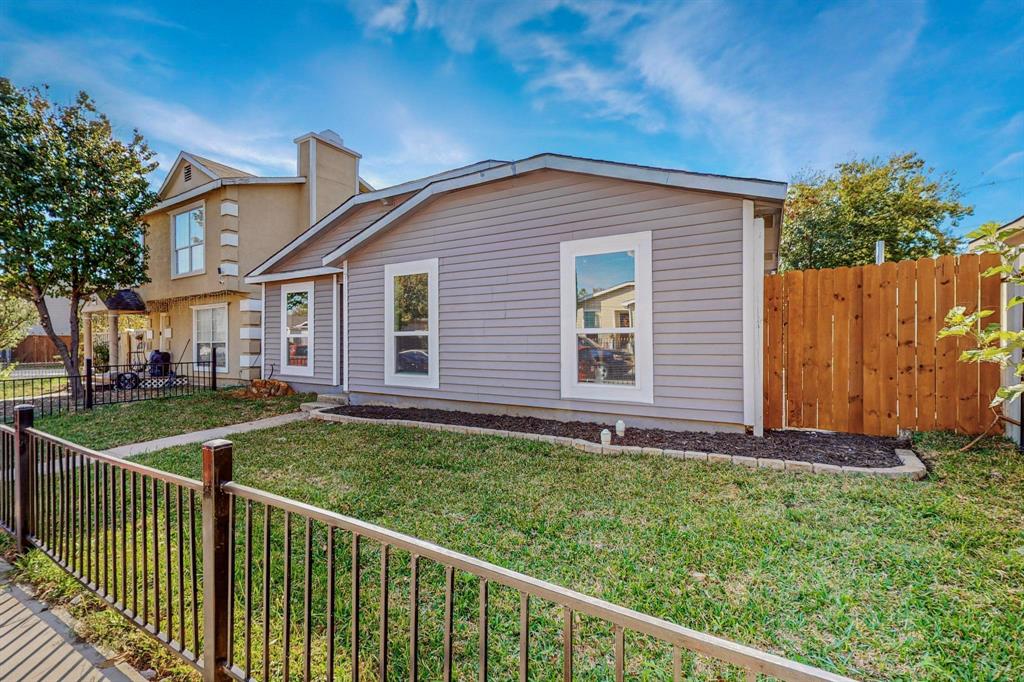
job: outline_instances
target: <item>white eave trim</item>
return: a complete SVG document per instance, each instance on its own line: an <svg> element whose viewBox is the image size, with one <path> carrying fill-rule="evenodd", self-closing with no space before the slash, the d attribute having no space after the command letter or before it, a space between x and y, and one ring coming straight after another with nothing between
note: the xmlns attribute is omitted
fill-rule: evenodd
<svg viewBox="0 0 1024 682"><path fill-rule="evenodd" d="M693 190L743 196L748 199L754 198L782 201L786 198L787 184L778 182L708 175L683 171L651 168L618 163L546 154L484 170L480 172L432 182L402 204L325 256L321 261L326 265L346 255L434 196L448 192L544 169L564 171Z"/></svg>
<svg viewBox="0 0 1024 682"><path fill-rule="evenodd" d="M308 229L249 273L254 276L260 275L293 252L350 210L365 203L385 199L420 190L429 184L443 178L451 177L453 173L469 174L503 165L507 162L495 161L486 161L461 168L374 191L355 194L342 204L327 214Z"/></svg>
<svg viewBox="0 0 1024 682"><path fill-rule="evenodd" d="M274 273L263 275L249 275L244 278L245 284L253 284L300 279L311 277L327 275L336 275L343 272L343 268L333 267L319 267L278 273Z"/></svg>
<svg viewBox="0 0 1024 682"><path fill-rule="evenodd" d="M235 177L214 180L162 201L151 208L147 214L157 213L206 193L224 186L241 185L276 184L302 184L306 182L305 177Z"/></svg>

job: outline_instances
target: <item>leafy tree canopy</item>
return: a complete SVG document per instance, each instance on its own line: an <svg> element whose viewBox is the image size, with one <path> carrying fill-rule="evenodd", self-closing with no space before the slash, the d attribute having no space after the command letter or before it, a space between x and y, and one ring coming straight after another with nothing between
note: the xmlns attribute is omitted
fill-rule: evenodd
<svg viewBox="0 0 1024 682"><path fill-rule="evenodd" d="M0 349L14 348L26 337L29 329L37 321L37 315L34 306L30 303L21 299L0 295Z"/></svg>
<svg viewBox="0 0 1024 682"><path fill-rule="evenodd" d="M961 203L963 196L951 173L938 173L913 152L892 155L888 160L874 158L838 163L832 173L814 173L790 184L780 245L780 267L784 270L862 265L874 262L875 241L885 240L887 260L903 260L954 253L961 242L945 225L956 227L961 219L973 213L973 207Z"/></svg>
<svg viewBox="0 0 1024 682"><path fill-rule="evenodd" d="M51 103L40 88L16 88L8 79L0 79L0 292L32 302L48 335L54 342L70 374L77 374L80 306L92 294L106 294L118 288L138 286L146 281L146 252L140 241L146 230L141 218L157 201L145 176L155 168L153 155L137 130L126 142L115 137L110 122L83 91L68 105ZM45 299L45 295L70 298L71 349L55 334Z"/></svg>

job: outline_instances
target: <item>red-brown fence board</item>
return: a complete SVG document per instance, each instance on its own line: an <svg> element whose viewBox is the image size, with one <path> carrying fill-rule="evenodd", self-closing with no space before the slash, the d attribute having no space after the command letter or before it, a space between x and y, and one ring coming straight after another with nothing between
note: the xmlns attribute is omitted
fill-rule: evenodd
<svg viewBox="0 0 1024 682"><path fill-rule="evenodd" d="M768 276L765 287L765 415L767 428L818 428L867 434L894 435L900 429L954 429L966 433L979 433L991 423L992 415L988 405L1000 385L997 365L959 362L960 351L972 347L972 339L936 339L946 314L955 305L964 305L970 313L980 307L996 312L982 324L999 323L999 277L984 278L981 273L998 262L998 256L971 254L829 270L809 270Z"/></svg>

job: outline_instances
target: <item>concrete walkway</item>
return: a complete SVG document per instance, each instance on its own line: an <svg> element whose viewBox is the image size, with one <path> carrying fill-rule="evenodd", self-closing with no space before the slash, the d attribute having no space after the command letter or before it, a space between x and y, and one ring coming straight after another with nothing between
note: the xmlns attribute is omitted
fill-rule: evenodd
<svg viewBox="0 0 1024 682"><path fill-rule="evenodd" d="M72 682L144 682L144 677L125 664L111 659L78 637L71 627L69 617L50 610L46 605L33 599L9 579L10 565L0 559L0 681L46 682L58 680Z"/></svg>
<svg viewBox="0 0 1024 682"><path fill-rule="evenodd" d="M201 443L212 439L226 438L233 434L275 427L309 418L306 412L296 412L227 426L193 432L142 442L121 446L107 450L108 454L121 458L182 445Z"/></svg>

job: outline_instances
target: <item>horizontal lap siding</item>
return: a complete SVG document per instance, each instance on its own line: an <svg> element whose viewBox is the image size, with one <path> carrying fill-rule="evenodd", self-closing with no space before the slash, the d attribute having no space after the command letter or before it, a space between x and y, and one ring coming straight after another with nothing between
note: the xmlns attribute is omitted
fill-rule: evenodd
<svg viewBox="0 0 1024 682"><path fill-rule="evenodd" d="M588 176L544 171L440 197L349 256L349 390L406 396L590 411L612 411L621 414L742 424L742 318L741 279L742 202L737 199ZM653 231L653 277L655 376L655 406L570 400L560 398L559 242L646 230ZM385 386L383 382L384 264L439 257L440 390Z"/></svg>
<svg viewBox="0 0 1024 682"><path fill-rule="evenodd" d="M266 283L266 297L264 311L265 328L263 346L265 356L266 376L270 376L272 368L274 377L302 383L333 384L334 330L334 321L333 278L329 277L315 278L314 299L314 337L313 356L314 376L300 376L287 373L281 362L281 285L274 283Z"/></svg>
<svg viewBox="0 0 1024 682"><path fill-rule="evenodd" d="M409 194L391 198L386 205L379 201L373 201L354 209L348 218L337 225L327 229L312 239L310 243L272 267L268 272L272 273L322 267L322 258L406 199Z"/></svg>

